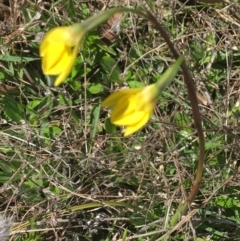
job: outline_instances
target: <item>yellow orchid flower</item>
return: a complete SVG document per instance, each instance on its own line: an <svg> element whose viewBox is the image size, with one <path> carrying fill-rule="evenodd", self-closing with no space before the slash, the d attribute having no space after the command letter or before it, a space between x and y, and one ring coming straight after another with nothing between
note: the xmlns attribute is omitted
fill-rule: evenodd
<svg viewBox="0 0 240 241"><path fill-rule="evenodd" d="M163 89L167 87L171 82L174 78L177 73L178 68L181 63L183 59L179 58L162 76L158 82L154 84L142 88L124 89L119 91L112 94L103 101L101 105L102 107L106 107L111 109L112 111L110 119L112 123L116 125L125 126L124 136L128 136L139 130L141 128L149 121L158 98Z"/></svg>
<svg viewBox="0 0 240 241"><path fill-rule="evenodd" d="M77 24L67 27L58 27L54 28L47 33L44 38L41 44L40 49L40 55L42 58L42 68L45 75L53 75L58 76L55 81L53 85L57 86L62 83L69 74L70 73L78 52L79 46L83 37L85 33L81 28L81 24Z"/></svg>

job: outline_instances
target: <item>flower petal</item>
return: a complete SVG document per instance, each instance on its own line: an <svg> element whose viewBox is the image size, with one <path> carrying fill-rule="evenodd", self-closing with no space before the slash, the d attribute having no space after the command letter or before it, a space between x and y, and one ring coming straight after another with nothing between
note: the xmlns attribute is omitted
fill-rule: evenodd
<svg viewBox="0 0 240 241"><path fill-rule="evenodd" d="M72 56L72 52L71 48L65 47L63 44L57 43L53 44L49 44L48 47L48 53L43 57L42 61L42 65L43 71L45 75L57 75L61 73L65 68L67 63L68 63Z"/></svg>
<svg viewBox="0 0 240 241"><path fill-rule="evenodd" d="M102 102L101 106L104 107L112 108L119 100L119 98L123 99L123 98L127 99L128 97L138 93L138 92L142 91L142 88L136 88L132 89L124 89L113 93L109 96Z"/></svg>
<svg viewBox="0 0 240 241"><path fill-rule="evenodd" d="M61 84L67 77L71 71L73 65L78 53L79 47L81 43L80 41L79 44L76 46L74 48L71 54L67 60L67 58L62 62L61 60L61 63L65 63L65 65L63 69L61 70L63 70L59 76L57 78L54 83L54 86L57 86Z"/></svg>
<svg viewBox="0 0 240 241"><path fill-rule="evenodd" d="M80 30L74 32L73 30L75 25L70 26L56 27L52 29L45 35L43 40L40 46L44 45L44 41L51 43L61 43L69 47L71 47L75 46L82 36L83 35L81 29L77 28ZM40 48L40 54L41 52L41 47Z"/></svg>
<svg viewBox="0 0 240 241"><path fill-rule="evenodd" d="M69 74L76 58L79 48L84 36L86 33L82 27L82 24L75 24L68 27L57 27L49 31L45 36L40 46L40 55L42 58L42 65L43 71L45 75L58 75L54 83L55 86L57 86L64 81Z"/></svg>
<svg viewBox="0 0 240 241"><path fill-rule="evenodd" d="M145 113L144 117L137 123L134 125L127 125L125 128L124 135L125 137L130 135L134 133L140 129L148 122L151 115L150 115L147 113Z"/></svg>
<svg viewBox="0 0 240 241"><path fill-rule="evenodd" d="M135 96L122 96L118 101L114 107L111 114L111 119L112 123L113 123L124 117L133 113L135 113L136 109L136 101Z"/></svg>
<svg viewBox="0 0 240 241"><path fill-rule="evenodd" d="M156 87L156 84L153 84L146 87L133 89L129 89L121 90L110 95L102 104L102 106L107 107L112 109L111 115L110 119L113 124L125 126L125 132L124 136L127 136L135 132L144 126L148 121L151 116L159 95L159 91Z"/></svg>
<svg viewBox="0 0 240 241"><path fill-rule="evenodd" d="M113 121L111 117L111 122L116 125L128 126L129 125L135 125L141 121L147 113L143 111L139 111L137 112L133 112L127 115L121 116L121 118L115 119Z"/></svg>

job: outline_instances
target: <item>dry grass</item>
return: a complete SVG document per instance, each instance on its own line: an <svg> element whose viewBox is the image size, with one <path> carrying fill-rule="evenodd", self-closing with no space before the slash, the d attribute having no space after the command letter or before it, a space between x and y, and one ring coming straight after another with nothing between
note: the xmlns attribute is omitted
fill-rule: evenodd
<svg viewBox="0 0 240 241"><path fill-rule="evenodd" d="M189 212L173 230L167 230L166 224L180 202L187 197L196 169L198 154L198 141L192 120L191 109L186 90L180 74L175 82L160 98L151 121L143 130L128 138L122 138L120 127L116 132L107 133L104 124L109 114L103 110L98 114L99 102L112 91L127 86L153 83L163 70L172 63L172 55L159 35L147 21L133 15L122 15L120 34L112 33L113 39L106 39L99 37L106 45L97 44L91 39L101 36L102 30L94 32L86 40L85 48L80 55L79 60L84 59L86 65L83 74L59 88L46 87L39 60L28 62L7 61L0 60L1 69L5 77L1 80L0 89L14 88L14 95L10 95L11 91L2 91L1 103L0 176L0 201L2 213L12 217L14 225L11 232L11 240L153 240L168 231L172 233L173 240L240 240L239 223L239 133L239 45L240 7L239 2L210 4L192 4L175 1L127 1L123 4L134 6L144 5L161 21L169 33L173 42L184 56L193 75L196 87L206 140L206 157L204 175L199 194ZM3 1L0 6L7 6L0 13L9 12L10 18L2 16L2 55L38 57L38 41L34 36L56 25L67 25L84 19L88 15L113 6L122 5L122 1L58 1L12 1L10 5L9 1ZM115 59L120 69L123 82L111 83L105 79L106 75L101 68L101 56L109 54ZM20 105L25 123L16 123L6 109L6 101L14 101ZM100 83L103 90L96 94L91 94L88 89L92 83ZM112 31L110 26L105 26L104 31ZM11 22L11 26L6 29L6 21ZM110 49L116 51L113 56L109 51ZM79 90L75 82L81 83ZM33 107L37 100L39 104Z"/></svg>

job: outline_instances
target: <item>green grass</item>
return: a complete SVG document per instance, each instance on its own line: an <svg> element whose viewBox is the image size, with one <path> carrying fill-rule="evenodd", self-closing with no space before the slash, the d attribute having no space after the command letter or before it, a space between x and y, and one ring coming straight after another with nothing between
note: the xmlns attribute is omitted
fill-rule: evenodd
<svg viewBox="0 0 240 241"><path fill-rule="evenodd" d="M199 143L194 124L191 107L181 71L172 84L160 97L150 122L141 130L129 137L123 137L121 127L114 126L109 122L109 111L100 108L101 101L114 91L126 87L132 88L155 83L161 75L174 61L172 54L158 32L149 22L141 17L130 14L122 14L120 32L110 40L103 37L111 26L104 25L87 35L71 73L65 82L58 88L51 87L52 79L48 79L42 74L39 52L40 41L35 38L56 26L68 25L79 22L100 11L104 7L101 3L77 1L46 1L42 8L38 20L36 1L31 0L24 7L20 3L13 14L20 17L13 23L15 27L6 34L1 36L0 73L0 137L0 195L1 213L12 217L11 240L21 241L58 240L139 240L160 240L161 236L169 232L173 240L240 240L239 135L239 74L240 66L239 20L240 7L239 3L193 4L184 4L177 1L160 1L136 2L146 6L161 22L175 45L186 59L195 84L205 137L205 159L203 176L199 192L189 211L174 228L167 228L167 224L175 212L180 202L186 198L191 188L197 166L199 150ZM111 0L106 8L123 4Z"/></svg>

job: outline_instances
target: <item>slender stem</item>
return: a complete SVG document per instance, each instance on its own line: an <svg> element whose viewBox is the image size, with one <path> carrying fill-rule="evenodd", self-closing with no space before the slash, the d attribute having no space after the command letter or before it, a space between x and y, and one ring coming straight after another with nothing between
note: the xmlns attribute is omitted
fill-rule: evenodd
<svg viewBox="0 0 240 241"><path fill-rule="evenodd" d="M198 106L198 101L194 84L192 77L184 60L181 65L182 71L183 69L184 78L192 108L193 115L195 127L197 131L199 140L199 158L198 165L196 173L196 176L189 194L186 200L181 203L178 207L174 215L169 223L169 227L174 226L187 211L190 205L194 200L199 190L201 180L202 176L204 160L205 151L204 136L201 122L201 118ZM162 37L168 45L175 59L178 59L180 55L172 43L167 33L155 17L149 12L147 14L148 19L154 24L156 29L159 31Z"/></svg>
<svg viewBox="0 0 240 241"><path fill-rule="evenodd" d="M182 71L183 69L184 78L192 108L193 116L195 124L195 127L197 131L199 140L199 158L197 170L195 179L192 186L191 190L186 200L181 203L178 207L174 215L170 221L168 225L170 227L174 226L178 222L182 215L186 213L190 205L193 201L198 193L202 176L204 159L205 151L204 138L203 131L201 123L201 119L198 106L198 101L192 77L189 71L185 61L183 61L181 65ZM142 16L146 18L152 22L155 26L155 27L160 33L162 37L168 45L176 61L180 56L169 38L167 33L155 17L149 12L145 13L141 11L135 9L121 8L114 8L116 9L111 9L105 12L103 12L91 17L81 24L81 25L86 32L90 31L93 28L106 21L109 17L118 12L131 12Z"/></svg>
<svg viewBox="0 0 240 241"><path fill-rule="evenodd" d="M140 10L123 7L121 8L114 8L104 11L98 13L90 17L81 23L80 22L80 26L85 32L86 33L92 30L93 29L106 21L112 16L117 13L122 12L129 12L134 13L138 15L145 16Z"/></svg>
<svg viewBox="0 0 240 241"><path fill-rule="evenodd" d="M189 71L185 61L183 61L181 65L182 71L183 69L184 78L192 108L193 116L195 124L195 127L197 131L199 140L199 158L197 170L195 179L193 183L192 187L187 199L181 203L169 223L169 228L175 225L181 217L183 215L187 212L188 208L195 198L199 190L201 180L202 176L205 151L204 137L201 123L201 119L198 106L198 101L195 88L192 77ZM107 14L104 12L90 18L81 25L88 30L93 28L96 24L96 18L98 23L97 25L105 21L116 12L131 12L142 16L146 18L152 22L155 26L155 27L160 33L162 37L168 45L176 61L180 56L169 38L167 33L155 17L149 12L145 13L141 11L135 9L121 8L112 9L107 11Z"/></svg>

